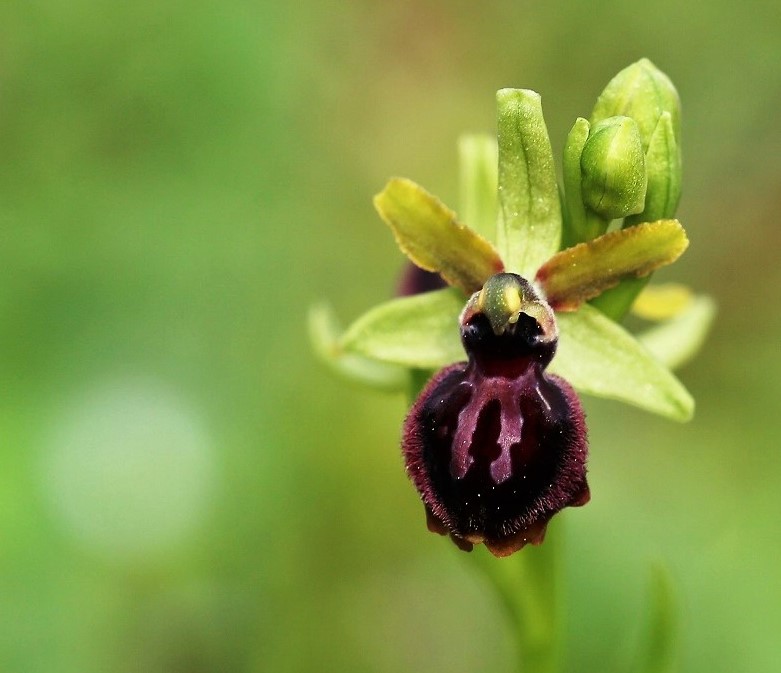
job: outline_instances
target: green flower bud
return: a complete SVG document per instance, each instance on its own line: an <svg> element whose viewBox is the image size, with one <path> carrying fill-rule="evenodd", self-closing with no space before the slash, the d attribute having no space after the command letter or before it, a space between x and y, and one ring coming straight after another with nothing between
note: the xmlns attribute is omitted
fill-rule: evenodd
<svg viewBox="0 0 781 673"><path fill-rule="evenodd" d="M648 59L641 59L618 73L608 84L598 99L591 116L591 123L594 124L616 115L628 116L634 120L638 128L646 161L647 179L646 201L642 212L627 220L623 226L631 226L638 223L673 217L680 197L681 174L680 127L681 109L679 95L669 78Z"/></svg>
<svg viewBox="0 0 781 673"><path fill-rule="evenodd" d="M680 147L680 122L681 112L679 95L669 78L649 60L644 58L622 70L610 81L597 100L590 119L592 126L605 119L619 115L630 117L636 122L642 142L643 152L647 152L653 135L664 111L669 113L676 144Z"/></svg>
<svg viewBox="0 0 781 673"><path fill-rule="evenodd" d="M582 195L585 206L601 217L607 219L615 219L642 212L645 204L647 181L644 152L637 124L631 118L618 116L606 119L593 126L581 155Z"/></svg>
<svg viewBox="0 0 781 673"><path fill-rule="evenodd" d="M647 175L647 187L644 211L626 219L624 226L632 226L636 224L674 217L681 194L681 153L675 137L671 116L668 112L663 112L652 135L645 156Z"/></svg>
<svg viewBox="0 0 781 673"><path fill-rule="evenodd" d="M645 155L647 182L644 208L624 220L623 226L628 227L641 223L674 217L681 191L681 108L678 93L669 78L647 59L641 59L618 73L608 84L598 99L591 116L591 123L594 124L616 115L624 115L633 119L637 125ZM608 315L618 320L625 313L648 279L625 280L619 286L597 298L593 303Z"/></svg>

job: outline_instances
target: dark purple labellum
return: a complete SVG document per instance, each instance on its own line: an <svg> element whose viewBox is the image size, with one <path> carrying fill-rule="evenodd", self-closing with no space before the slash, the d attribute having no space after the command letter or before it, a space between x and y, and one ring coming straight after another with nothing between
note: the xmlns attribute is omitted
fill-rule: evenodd
<svg viewBox="0 0 781 673"><path fill-rule="evenodd" d="M430 380L411 409L404 426L402 447L409 476L424 500L430 530L449 535L463 550L483 541L495 556L507 556L529 543L541 543L549 518L565 507L585 504L590 497L586 477L587 442L584 415L576 393L566 381L544 371L555 352L557 334L552 312L525 280L513 274L498 274L471 298L461 318L461 336L470 361L447 366Z"/></svg>

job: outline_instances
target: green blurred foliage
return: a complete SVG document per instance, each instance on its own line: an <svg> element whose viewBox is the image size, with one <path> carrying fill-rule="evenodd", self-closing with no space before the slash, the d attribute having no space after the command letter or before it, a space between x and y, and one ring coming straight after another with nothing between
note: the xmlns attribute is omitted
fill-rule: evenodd
<svg viewBox="0 0 781 673"><path fill-rule="evenodd" d="M696 419L684 427L608 402L590 401L592 504L567 514L569 672L619 670L633 659L650 565L658 559L670 564L682 611L681 671L775 672L781 616L778 515L781 504L781 461L777 453L781 315L770 298L781 280L781 233L773 213L781 171L779 17L773 3L573 2L449 1L271 3L243 0L116 4L105 0L14 0L0 4L0 670L33 672L390 671L509 671L515 654L499 608L456 550L424 530L423 513L403 473L397 445L404 400L360 391L330 377L309 352L304 321L309 304L327 296L347 319L389 295L402 258L371 208L371 197L391 175L407 175L456 204L456 138L462 131L493 131L495 89L511 86L540 90L556 153L576 115L586 116L606 80L628 63L646 55L671 76L683 96L684 194L680 214L693 243L670 274L718 297L720 317L706 351L681 373L699 403ZM169 400L149 410L136 398Z"/></svg>

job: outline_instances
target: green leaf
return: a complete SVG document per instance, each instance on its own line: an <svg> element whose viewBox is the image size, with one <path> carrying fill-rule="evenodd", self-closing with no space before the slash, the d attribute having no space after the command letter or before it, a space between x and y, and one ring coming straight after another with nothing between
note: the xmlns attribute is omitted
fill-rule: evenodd
<svg viewBox="0 0 781 673"><path fill-rule="evenodd" d="M362 384L373 388L390 392L405 390L409 384L410 374L406 368L374 360L358 355L344 352L339 343L341 330L330 306L323 304L310 307L308 318L309 335L313 348L319 359L338 375L350 381Z"/></svg>
<svg viewBox="0 0 781 673"><path fill-rule="evenodd" d="M398 365L424 369L435 369L466 358L460 339L458 317L467 299L453 287L441 290L392 300L374 307L353 323L347 330L341 340L342 349L347 352Z"/></svg>
<svg viewBox="0 0 781 673"><path fill-rule="evenodd" d="M491 242L495 244L497 231L497 143L494 137L482 134L460 136L458 144L460 180L460 218L478 233Z"/></svg>
<svg viewBox="0 0 781 673"><path fill-rule="evenodd" d="M582 393L622 401L678 421L687 421L693 416L694 402L689 393L672 373L653 357L646 348L620 326L589 305L584 305L576 312L557 315L560 334L558 349L550 369L564 378Z"/></svg>
<svg viewBox="0 0 781 673"><path fill-rule="evenodd" d="M624 278L641 277L676 260L687 249L688 241L684 229L677 220L661 220L651 223L644 223L627 229L610 232L588 242L580 244L557 253L539 269L536 279L543 287L547 300L555 310L573 310L583 303L616 285Z"/></svg>
<svg viewBox="0 0 781 673"><path fill-rule="evenodd" d="M395 178L388 183L382 192L375 196L374 204L382 219L390 226L401 250L417 265L425 270L437 272L449 283L470 294L480 289L487 278L503 270L502 262L497 252L489 242L470 228L456 221L456 215L435 197L410 180Z"/></svg>
<svg viewBox="0 0 781 673"><path fill-rule="evenodd" d="M715 317L716 311L715 302L708 296L698 296L691 303L688 308L674 318L648 330L638 336L639 340L657 360L672 369L679 367L691 359L700 349L709 331Z"/></svg>
<svg viewBox="0 0 781 673"><path fill-rule="evenodd" d="M502 89L497 92L498 116L498 182L500 213L497 244L507 270L528 278L532 277L536 271L559 247L561 235L561 208L552 150L542 111L540 96L536 92L516 89Z"/></svg>

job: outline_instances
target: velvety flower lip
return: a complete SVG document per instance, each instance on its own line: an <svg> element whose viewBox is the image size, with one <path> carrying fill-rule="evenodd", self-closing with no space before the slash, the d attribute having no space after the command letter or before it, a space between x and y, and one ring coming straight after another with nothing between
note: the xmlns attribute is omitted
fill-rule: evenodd
<svg viewBox="0 0 781 673"><path fill-rule="evenodd" d="M482 541L496 557L511 554L528 543L540 544L550 517L565 507L585 504L590 497L586 478L587 441L584 414L576 393L566 381L544 371L555 352L557 336L552 312L523 278L514 274L498 274L470 299L461 317L461 337L470 361L448 366L435 375L422 391L404 423L402 447L408 474L425 504L429 529L450 536L464 550Z"/></svg>

